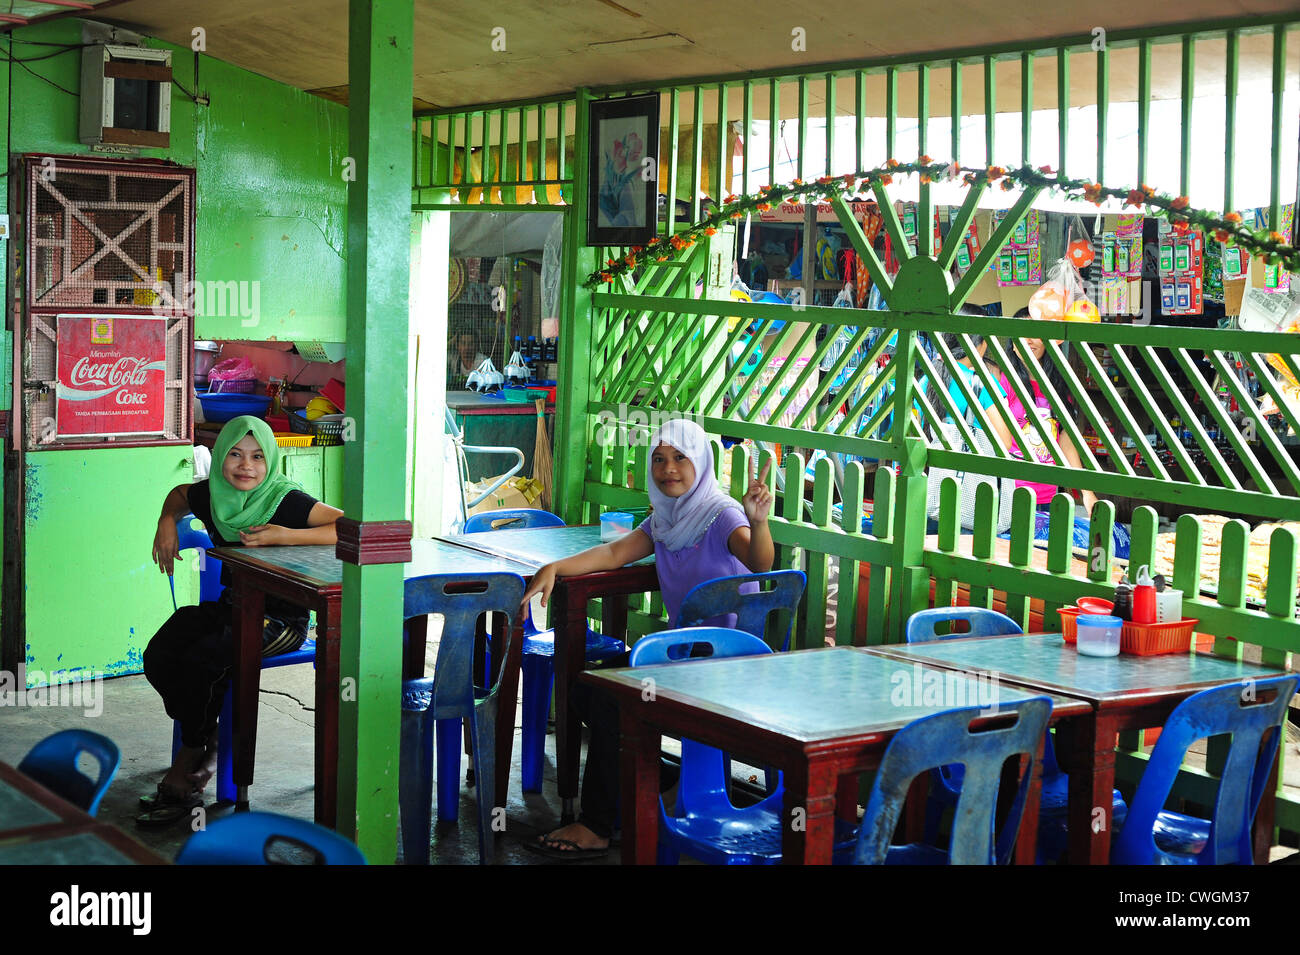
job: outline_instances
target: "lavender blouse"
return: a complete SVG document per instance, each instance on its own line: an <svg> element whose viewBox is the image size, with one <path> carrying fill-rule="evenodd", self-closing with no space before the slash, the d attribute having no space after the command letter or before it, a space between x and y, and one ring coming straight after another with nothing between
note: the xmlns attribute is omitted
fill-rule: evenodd
<svg viewBox="0 0 1300 955"><path fill-rule="evenodd" d="M698 544L672 552L661 542L654 542L655 561L663 601L669 621L676 621L684 597L696 585L714 578L749 574L750 570L728 549L728 539L737 528L751 526L743 510L729 507L720 512ZM731 627L736 624L736 615L729 614L704 622L709 625ZM637 529L654 539L651 530L652 514ZM757 591L757 583L746 586L744 592Z"/></svg>

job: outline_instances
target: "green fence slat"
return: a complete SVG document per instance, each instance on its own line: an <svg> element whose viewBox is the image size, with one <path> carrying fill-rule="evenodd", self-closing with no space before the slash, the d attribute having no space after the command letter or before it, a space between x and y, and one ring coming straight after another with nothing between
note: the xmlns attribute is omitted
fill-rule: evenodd
<svg viewBox="0 0 1300 955"><path fill-rule="evenodd" d="M546 121L547 111L546 104L539 104L536 116L537 122L535 178L539 181L549 178L546 167L547 151ZM545 201L545 190L539 193L535 190L535 195L540 203Z"/></svg>
<svg viewBox="0 0 1300 955"><path fill-rule="evenodd" d="M703 90L697 85L693 91L692 150L692 164L690 180L691 190L690 207L690 222L695 223L700 221L700 193L704 130Z"/></svg>
<svg viewBox="0 0 1300 955"><path fill-rule="evenodd" d="M1113 502L1106 500L1098 500L1090 517L1088 559L1088 580L1111 584L1111 564L1113 557L1113 529L1115 521L1115 508Z"/></svg>
<svg viewBox="0 0 1300 955"><path fill-rule="evenodd" d="M983 59L985 134L985 165L993 165L995 161L996 91L996 61L994 57L986 55Z"/></svg>
<svg viewBox="0 0 1300 955"><path fill-rule="evenodd" d="M930 184L923 181L918 186L917 228L918 256L931 256L933 249L933 221L934 213L931 195ZM922 63L917 70L918 155L928 154L929 98L930 88L930 66Z"/></svg>
<svg viewBox="0 0 1300 955"><path fill-rule="evenodd" d="M1137 172L1137 185L1146 184L1146 177L1150 120L1151 80L1152 46L1149 39L1143 38L1138 45L1138 120L1137 141L1138 149Z"/></svg>
<svg viewBox="0 0 1300 955"><path fill-rule="evenodd" d="M1026 51L1021 53L1021 125L1022 165L1031 165L1031 150L1033 103L1033 69L1034 53Z"/></svg>
<svg viewBox="0 0 1300 955"><path fill-rule="evenodd" d="M742 146L742 180L741 195L751 195L750 171L751 155L750 149L753 125L753 107L754 91L752 81L746 79L743 85L743 123Z"/></svg>
<svg viewBox="0 0 1300 955"><path fill-rule="evenodd" d="M1012 500L1012 521L1010 531L1011 538L1008 553L1008 563L1012 568L1031 569L1035 527L1035 492L1026 486L1014 489ZM1025 632L1029 631L1030 600L1024 591L1007 592L1005 603L1007 616L1011 617Z"/></svg>
<svg viewBox="0 0 1300 955"><path fill-rule="evenodd" d="M1294 621L1296 609L1295 599L1297 574L1300 569L1300 540L1293 529L1279 526L1270 534L1268 574L1266 585L1266 610L1269 615L1287 621ZM1287 652L1264 647L1262 654L1262 665L1287 667Z"/></svg>
<svg viewBox="0 0 1300 955"><path fill-rule="evenodd" d="M731 383L759 347L763 331L770 328L772 322L769 320L760 325L759 332L752 335L736 361L730 362L732 350L746 334L747 323L742 322L731 332L722 350L718 353L702 376L700 382L683 403L687 407L693 407L701 400L710 380L727 362L731 363L720 385L720 391L724 393L731 387ZM743 396L738 396L737 401L732 404L733 414Z"/></svg>
<svg viewBox="0 0 1300 955"><path fill-rule="evenodd" d="M1195 76L1194 71L1195 39L1191 34L1182 38L1181 77L1180 97L1181 101L1180 183L1179 191L1182 196L1188 195L1190 190L1190 166L1191 162L1194 85Z"/></svg>
<svg viewBox="0 0 1300 955"><path fill-rule="evenodd" d="M1256 430L1256 437L1268 450L1295 492L1300 495L1300 471L1271 428L1265 426ZM1245 392L1236 376L1228 367L1222 354L1217 352L1210 352L1206 355L1240 408L1254 408L1253 399ZM1271 381L1260 369L1260 373L1266 389L1271 386Z"/></svg>
<svg viewBox="0 0 1300 955"><path fill-rule="evenodd" d="M1071 570L1071 560L1073 552L1073 538L1075 503L1071 496L1063 492L1057 492L1049 505L1049 532L1047 546L1046 565L1048 573L1067 576ZM1064 603L1044 597L1043 629L1050 632L1060 632L1059 609Z"/></svg>
<svg viewBox="0 0 1300 955"><path fill-rule="evenodd" d="M939 398L943 410L932 406L925 389L920 389L918 381L917 400L922 402L929 417L927 423L937 420L950 420L958 430L961 437L969 449L977 446L971 424L966 421L966 417L957 408L956 403L947 388L934 387L934 392ZM941 380L937 369L923 349L917 349L917 361L929 383ZM946 349L946 345L936 341L936 347L941 349L941 355L951 354ZM937 429L932 432L942 439L942 429ZM947 366L950 374L952 366ZM946 359L941 358L946 364Z"/></svg>
<svg viewBox="0 0 1300 955"><path fill-rule="evenodd" d="M836 644L843 646L857 644L855 629L859 588L859 561L850 557L840 557L839 564L837 595ZM861 536L865 481L865 476L861 462L852 461L845 466L842 491L841 528L846 535Z"/></svg>
<svg viewBox="0 0 1300 955"><path fill-rule="evenodd" d="M773 77L769 82L769 171L766 184L773 185L778 184L777 171L778 142L781 134L779 87L779 80Z"/></svg>
<svg viewBox="0 0 1300 955"><path fill-rule="evenodd" d="M1069 438L1086 469L1094 471L1102 470L1091 449L1084 440L1074 416L1044 370L1045 362L1041 363L1024 343L1024 339L1017 339L1017 351L1034 381L1038 383L1048 401L1053 415L1061 426L1063 434ZM1051 355L1070 393L1079 393L1084 390L1068 363L1051 340L1044 340L1044 359Z"/></svg>
<svg viewBox="0 0 1300 955"><path fill-rule="evenodd" d="M1250 533L1249 526L1243 521L1235 519L1224 523L1220 545L1220 572L1215 601L1221 606L1234 609L1244 608L1247 579L1247 567ZM1215 635L1214 651L1217 655L1239 659L1242 650L1240 641L1231 638L1243 634ZM1224 747L1214 745L1212 740L1207 757L1207 768L1216 773L1221 772L1225 756Z"/></svg>
<svg viewBox="0 0 1300 955"><path fill-rule="evenodd" d="M1181 388L1175 384L1165 365L1155 350L1148 346L1142 346L1137 349L1154 376L1163 393L1172 403L1177 416L1193 434L1202 451L1220 479L1227 487L1240 489L1241 485L1224 459L1217 446L1208 436L1186 399ZM1162 419L1156 425L1164 424L1170 435L1174 429ZM1167 434L1164 441L1172 447L1171 439Z"/></svg>
<svg viewBox="0 0 1300 955"><path fill-rule="evenodd" d="M732 160L731 151L728 147L727 122L727 84L720 84L716 89L718 100L716 130L716 163L712 197L720 209L723 204L725 197L731 190L730 172Z"/></svg>
<svg viewBox="0 0 1300 955"><path fill-rule="evenodd" d="M1159 519L1156 510L1147 504L1135 508L1131 519L1129 569L1133 572L1145 565L1154 573L1155 556ZM1130 573L1130 578L1134 580L1134 574Z"/></svg>
<svg viewBox="0 0 1300 955"><path fill-rule="evenodd" d="M1064 47L1059 47L1056 52L1057 60L1057 101L1058 123L1058 159L1057 174L1061 177L1065 177L1068 153L1070 93L1070 74L1069 63L1070 51Z"/></svg>
<svg viewBox="0 0 1300 955"><path fill-rule="evenodd" d="M781 510L780 517L788 524L797 524L802 521L803 513L804 473L807 466L803 455L797 452L791 452L783 458L782 465L785 472L785 486L779 497ZM798 569L794 546L779 543L773 569Z"/></svg>
<svg viewBox="0 0 1300 955"><path fill-rule="evenodd" d="M960 162L961 124L963 97L961 64L956 58L950 61L950 114L951 124L950 128L951 156L953 161Z"/></svg>
<svg viewBox="0 0 1300 955"><path fill-rule="evenodd" d="M707 353L720 337L724 338L728 336L726 321L716 320L714 325L704 334L697 348L687 349L683 348L679 353L679 358L693 365L699 358ZM663 400L664 407L674 408L678 407L674 402L680 391L689 385L692 379L690 375L684 374L677 377ZM708 320L711 316L699 315L688 333L686 341L693 341L695 334L703 330L697 326ZM729 351L720 351L715 355L714 366L719 358L725 360L729 357ZM700 382L701 389L708 387L709 377L705 375ZM723 390L729 382L730 378L720 386ZM690 407L693 403L686 403L686 407Z"/></svg>
<svg viewBox="0 0 1300 955"><path fill-rule="evenodd" d="M413 124L412 151L413 188L417 189L426 184L420 179L422 160L421 154L423 137L423 121L417 118Z"/></svg>
<svg viewBox="0 0 1300 955"><path fill-rule="evenodd" d="M897 254L901 257L909 247L902 230L902 226L893 203L888 194L885 186L878 180L873 180L872 189L877 199L877 206L883 221L883 225Z"/></svg>
<svg viewBox="0 0 1300 955"><path fill-rule="evenodd" d="M665 234L670 236L674 234L676 221L675 210L678 177L678 163L677 158L680 116L680 91L674 87L670 94L670 114L668 130L668 186L666 196L666 217Z"/></svg>
<svg viewBox="0 0 1300 955"><path fill-rule="evenodd" d="M1225 169L1223 211L1234 211L1234 193L1236 128L1236 112L1239 76L1239 36L1237 31L1229 29L1226 34L1225 69L1225 129L1224 133Z"/></svg>
<svg viewBox="0 0 1300 955"><path fill-rule="evenodd" d="M1271 99L1272 119L1269 229L1281 232L1280 192L1282 149L1282 111L1286 80L1286 24L1276 23L1273 28L1272 93Z"/></svg>
<svg viewBox="0 0 1300 955"><path fill-rule="evenodd" d="M874 286L879 288L883 297L888 305L893 288L885 268L871 244L867 242L859 224L853 217L852 211L842 196L838 195L831 198L831 204L850 243L867 268Z"/></svg>
<svg viewBox="0 0 1300 955"><path fill-rule="evenodd" d="M1096 53L1096 67L1097 139L1096 183L1104 183L1106 174L1106 151L1108 140L1109 84L1109 51L1104 43Z"/></svg>
<svg viewBox="0 0 1300 955"><path fill-rule="evenodd" d="M949 299L950 307L954 312L959 309L993 259L999 255L1019 221L1026 213L1041 191L1041 187L1029 186L1024 189L1020 196L977 255L970 268L957 284Z"/></svg>
<svg viewBox="0 0 1300 955"><path fill-rule="evenodd" d="M884 643L888 632L887 601L892 574L890 563L872 562L870 568L865 632L860 635L866 645L879 645ZM879 540L892 540L892 534L895 494L895 475L891 469L880 469L874 475L872 527L872 536Z"/></svg>
<svg viewBox="0 0 1300 955"><path fill-rule="evenodd" d="M801 75L798 80L798 128L796 162L796 177L802 180L806 177L807 134L809 103L808 77Z"/></svg>
<svg viewBox="0 0 1300 955"><path fill-rule="evenodd" d="M775 375L749 414L741 420L752 422L756 416L762 412L764 406L770 402L774 392L778 392L783 382L788 381L790 373L784 364L780 373ZM797 323L806 326L797 343L789 354L794 355L800 354L808 344L812 342L818 331L818 326L812 323ZM785 395L781 397L777 410L773 411L771 417L778 418L795 396L796 387L791 386ZM815 369L811 360L805 368L805 374ZM796 323L787 322L787 328Z"/></svg>
<svg viewBox="0 0 1300 955"><path fill-rule="evenodd" d="M954 477L947 475L941 480L939 490L939 509L938 549L943 552L956 553L960 530L960 485ZM955 606L957 593L957 581L946 577L936 577L934 607Z"/></svg>
<svg viewBox="0 0 1300 955"><path fill-rule="evenodd" d="M440 184L441 158L443 151L439 131L442 122L436 117L430 117L430 140L428 184L432 187Z"/></svg>
<svg viewBox="0 0 1300 955"><path fill-rule="evenodd" d="M994 400L991 407L999 417L1025 461L1035 460L1026 438L1013 417L1004 400ZM995 396L1000 395L1000 386L984 361L976 361L972 367L988 394ZM991 435L994 430L991 426L991 421L985 417L989 409L983 409L972 391L966 395L972 412L987 434ZM977 354L969 333L962 330L959 334L962 345L967 355ZM965 385L964 376L958 375L957 380L960 387ZM954 316L959 321L966 316Z"/></svg>
<svg viewBox="0 0 1300 955"><path fill-rule="evenodd" d="M896 158L896 135L898 104L898 72L896 68L890 67L885 70L886 83L885 127L885 138L887 158Z"/></svg>
<svg viewBox="0 0 1300 955"><path fill-rule="evenodd" d="M1127 405L1119 395L1089 346L1080 342L1077 352L1082 358L1098 388L1122 426L1133 440L1142 456L1143 461L1155 476L1163 480L1169 480L1170 476L1153 449L1147 441L1142 430L1137 424Z"/></svg>
<svg viewBox="0 0 1300 955"><path fill-rule="evenodd" d="M557 171L556 178L564 180L569 178L569 171L566 153L566 132L568 101L562 101L558 105L556 150L557 158Z"/></svg>
<svg viewBox="0 0 1300 955"><path fill-rule="evenodd" d="M817 385L810 394L803 409L792 422L795 427L802 426L807 416L815 412L818 405L830 390L834 382L850 363L858 348L862 346L873 330L870 326L864 325L850 339L839 358L834 361L830 368L823 371ZM836 336L832 333L826 337L832 341Z"/></svg>
<svg viewBox="0 0 1300 955"><path fill-rule="evenodd" d="M1035 401L1028 384L1012 371L1010 359L1000 340L995 337L988 340L987 345L992 361L1002 372L1002 376L1011 387L1014 395L1021 403L1022 409L1035 409ZM1039 440L1046 448L1057 466L1065 468L1071 467L1051 430L1037 413L1027 414L1026 422L1038 436Z"/></svg>
<svg viewBox="0 0 1300 955"><path fill-rule="evenodd" d="M855 74L855 172L861 172L865 171L866 108L867 94L866 73L859 69Z"/></svg>
<svg viewBox="0 0 1300 955"><path fill-rule="evenodd" d="M997 491L993 484L986 482L977 485L973 521L972 556L981 561L989 561L993 557L997 524L998 496ZM992 609L993 594L987 586L970 583L968 587L970 606Z"/></svg>
<svg viewBox="0 0 1300 955"><path fill-rule="evenodd" d="M825 141L826 158L825 165L825 175L829 176L833 175L834 137L836 110L836 86L834 74L827 73L825 77L825 110L826 118Z"/></svg>
<svg viewBox="0 0 1300 955"><path fill-rule="evenodd" d="M824 553L809 549L805 553L807 583L797 626L800 648L820 647L825 644L825 623L827 608L827 589L829 582L829 557ZM832 525L833 468L830 460L823 457L815 465L811 523L817 527L829 529Z"/></svg>
<svg viewBox="0 0 1300 955"><path fill-rule="evenodd" d="M975 420L975 424L988 435L992 435L994 431L986 414L965 376L956 371L957 361L948 345L941 337L936 335L930 340L933 346L968 407ZM990 439L992 449L997 457L1007 458L1009 449L1001 449L998 442ZM973 354L969 341L969 336L962 336L962 347L967 350L967 354ZM944 395L948 388L935 388L941 400L947 402ZM955 406L950 405L954 423L963 416L956 413ZM988 377L986 372L981 382L984 388L989 388ZM1022 442L1020 446L1022 455L1029 451ZM972 442L967 445L973 449L977 446ZM977 371L983 365L976 365Z"/></svg>
<svg viewBox="0 0 1300 955"><path fill-rule="evenodd" d="M866 357L860 362L859 366L841 388L841 393L852 394L869 374L875 376L864 395L858 400L860 404L865 398L867 402L882 388L892 371L876 368L876 361L888 345L888 336L881 336ZM828 408L814 425L813 430L819 433L824 432L836 412L836 408ZM851 411L845 422L852 419Z"/></svg>
<svg viewBox="0 0 1300 955"><path fill-rule="evenodd" d="M493 180L490 174L490 156L489 151L490 133L489 129L490 121L490 114L485 112L480 115L481 125L479 147L481 161L479 181L485 184ZM485 203L490 201L490 192L485 187L481 200Z"/></svg>

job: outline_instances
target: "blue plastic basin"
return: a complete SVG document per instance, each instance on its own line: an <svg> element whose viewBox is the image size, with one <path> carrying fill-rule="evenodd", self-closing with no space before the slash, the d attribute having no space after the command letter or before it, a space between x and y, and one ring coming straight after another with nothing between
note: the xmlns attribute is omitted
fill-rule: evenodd
<svg viewBox="0 0 1300 955"><path fill-rule="evenodd" d="M262 417L269 410L270 398L264 395L229 393L231 394L201 392L198 396L206 420L219 423L226 422L238 416L247 414Z"/></svg>

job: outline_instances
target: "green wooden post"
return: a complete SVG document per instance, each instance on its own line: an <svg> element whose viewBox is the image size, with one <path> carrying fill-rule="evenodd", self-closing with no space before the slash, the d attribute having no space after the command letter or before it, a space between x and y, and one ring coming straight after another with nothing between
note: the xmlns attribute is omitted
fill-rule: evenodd
<svg viewBox="0 0 1300 955"><path fill-rule="evenodd" d="M359 521L402 521L405 516L405 473L391 464L406 457L407 376L391 372L407 365L411 155L404 138L409 135L413 74L414 0L351 0L349 7L350 148L360 174L348 191L348 284L347 351L349 374L349 414L356 419L356 439L346 445L344 511ZM402 564L385 563L359 566L345 561L340 660L341 695L339 721L338 831L354 838L371 862L394 862L397 831L397 777L401 680Z"/></svg>
<svg viewBox="0 0 1300 955"><path fill-rule="evenodd" d="M570 524L581 522L588 430L587 411L590 383L591 292L580 284L597 266L596 251L585 244L588 201L588 105L591 98L589 91L584 88L577 91L575 103L575 128L573 168L573 203L568 211L564 228L561 294L560 376L567 386L557 394L555 432L554 511Z"/></svg>

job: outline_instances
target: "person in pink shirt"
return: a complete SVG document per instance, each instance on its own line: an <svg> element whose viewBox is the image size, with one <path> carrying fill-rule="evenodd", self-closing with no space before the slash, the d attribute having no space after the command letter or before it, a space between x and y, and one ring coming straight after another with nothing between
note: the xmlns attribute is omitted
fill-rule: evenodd
<svg viewBox="0 0 1300 955"><path fill-rule="evenodd" d="M770 571L774 558L774 547L767 521L773 497L766 484L767 468L750 484L742 503L734 500L720 488L714 475L712 449L704 429L685 419L673 419L652 434L647 486L653 512L638 528L619 539L538 569L523 599L525 605L538 593L546 605L557 578L617 568L654 554L663 602L669 621L676 619L683 598L691 588L707 579ZM553 859L567 861L604 855L608 850L618 806L618 708L607 699L577 687L573 704L592 730L583 778L580 821L543 835L525 846ZM707 622L712 625L734 625L733 617ZM609 665L626 666L626 657Z"/></svg>

